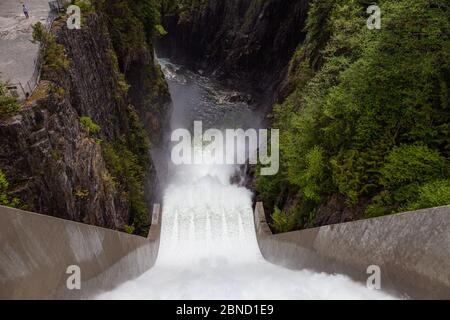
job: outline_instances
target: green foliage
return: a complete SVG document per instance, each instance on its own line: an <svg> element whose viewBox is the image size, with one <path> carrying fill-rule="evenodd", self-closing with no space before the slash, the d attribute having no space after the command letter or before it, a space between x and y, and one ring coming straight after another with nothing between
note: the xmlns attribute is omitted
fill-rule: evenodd
<svg viewBox="0 0 450 320"><path fill-rule="evenodd" d="M130 209L132 224L135 234L147 235L150 223L148 211L144 196L144 181L149 165L149 144L147 136L134 109L130 105L128 112L130 127L129 139L122 138L112 143L105 143L103 146L103 154L109 170L115 180L119 181L125 187L127 194L127 199L130 205Z"/></svg>
<svg viewBox="0 0 450 320"><path fill-rule="evenodd" d="M330 24L330 15L335 5L336 1L332 0L326 1L314 1L310 4L309 13L306 26L307 34L306 45L303 50L305 54L309 59L311 67L316 71L323 63L323 59L321 53L329 40L331 35Z"/></svg>
<svg viewBox="0 0 450 320"><path fill-rule="evenodd" d="M403 145L393 148L387 156L384 165L381 170L381 182L386 188L391 189L396 188L414 183L420 184L427 181L439 179L444 176L445 163L445 159L441 156L437 150L433 150L424 145Z"/></svg>
<svg viewBox="0 0 450 320"><path fill-rule="evenodd" d="M320 201L321 197L321 183L324 179L326 169L324 161L324 151L318 146L316 146L308 152L305 156L305 166L302 174L298 176L299 180L297 183L301 186L301 189L305 199L316 201Z"/></svg>
<svg viewBox="0 0 450 320"><path fill-rule="evenodd" d="M115 52L112 48L108 48L108 55L110 59L110 61L112 65L112 69L114 72L117 78L117 83L120 93L125 96L128 92L130 87L125 78L124 74L120 71L119 64L117 56Z"/></svg>
<svg viewBox="0 0 450 320"><path fill-rule="evenodd" d="M94 135L100 132L101 129L100 126L95 123L91 118L87 116L84 116L80 118L80 123L83 127L83 128L88 134L92 134Z"/></svg>
<svg viewBox="0 0 450 320"><path fill-rule="evenodd" d="M272 226L276 231L277 232L288 232L292 228L293 224L289 216L281 211L278 207L275 207L272 216L273 221Z"/></svg>
<svg viewBox="0 0 450 320"><path fill-rule="evenodd" d="M434 187L439 188L442 178L447 176L447 168L446 159L436 150L431 149L423 144L418 144L410 145L402 144L393 148L385 158L384 164L379 171L380 175L379 183L384 189L378 194L374 196L371 203L366 209L364 215L366 217L375 217L391 213L417 209L426 207L419 204L434 203L426 199L422 200L418 199L418 194L421 194L423 189L430 190ZM438 197L435 202L440 204L445 204L445 197ZM437 181L438 185L434 185Z"/></svg>
<svg viewBox="0 0 450 320"><path fill-rule="evenodd" d="M437 180L425 184L418 189L418 196L416 200L410 201L407 205L402 208L402 211L411 211L421 209L441 206L450 204L450 180Z"/></svg>
<svg viewBox="0 0 450 320"><path fill-rule="evenodd" d="M82 16L86 14L92 13L94 10L94 8L90 0L77 0L73 3L76 5L80 8L82 15Z"/></svg>
<svg viewBox="0 0 450 320"><path fill-rule="evenodd" d="M5 176L1 170L0 172L0 203L1 205L5 205L9 203L7 191L9 187L9 184Z"/></svg>
<svg viewBox="0 0 450 320"><path fill-rule="evenodd" d="M112 46L108 50L109 62L115 74L115 80L118 88L115 98L122 103L126 103L130 85L138 86L134 89L145 94L138 109L156 113L160 110L154 110L161 104L156 100L164 96L161 91L168 88L162 85L164 78L159 68L153 60L153 39L162 35L166 32L161 25L160 18L161 0L113 0L92 0L95 11L105 16L108 23L108 34L112 41ZM128 224L127 232L143 235L147 233L150 225L148 210L144 195L144 180L150 165L149 150L150 146L148 136L139 117L132 106L127 109L128 121L126 128L127 132L113 140L104 139L101 144L110 177L105 177L109 184L113 183L122 193L123 198L128 202L130 209L130 220ZM142 77L138 79L135 77L131 78L130 70L136 71L136 67L141 68Z"/></svg>
<svg viewBox="0 0 450 320"><path fill-rule="evenodd" d="M168 96L168 89L162 73L159 66L154 60L153 51L153 42L154 38L162 36L166 33L160 22L161 1L157 0L145 0L141 1L127 0L108 1L100 0L94 2L97 11L107 16L109 34L112 40L112 47L109 51L116 72L119 91L117 95L117 99L121 99L128 93L131 83L139 86L139 91L144 93L145 97L141 100L143 105L137 106L141 109L151 110L153 115L157 116L160 112L159 108L164 108L163 97ZM141 70L145 76L141 78L137 85L135 78L128 78L130 69L137 66L136 63L146 70Z"/></svg>
<svg viewBox="0 0 450 320"><path fill-rule="evenodd" d="M157 36L162 37L168 34L167 33L167 32L162 25L159 24L155 26L155 29Z"/></svg>
<svg viewBox="0 0 450 320"><path fill-rule="evenodd" d="M383 151L378 148L379 146L376 145L371 148L366 150L342 150L335 156L330 159L330 163L332 168L332 176L334 185L336 186L339 192L347 196L349 204L356 204L359 198L368 194L376 190L380 179L379 167L383 162Z"/></svg>
<svg viewBox="0 0 450 320"><path fill-rule="evenodd" d="M124 225L124 230L126 233L133 234L135 232L135 228L134 226Z"/></svg>
<svg viewBox="0 0 450 320"><path fill-rule="evenodd" d="M33 41L41 43L41 53L43 61L43 65L42 66L44 74L51 72L58 72L63 71L68 69L70 65L70 61L67 57L64 51L64 46L56 42L55 36L45 30L44 26L39 22L33 25Z"/></svg>
<svg viewBox="0 0 450 320"><path fill-rule="evenodd" d="M179 23L182 24L188 23L191 19L192 15L197 13L202 12L203 8L208 4L208 0L160 0L161 6L161 11L162 15L175 14L179 15ZM253 0L251 5L258 4L256 3L264 0Z"/></svg>
<svg viewBox="0 0 450 320"><path fill-rule="evenodd" d="M372 202L367 206L363 215L366 218L373 218L396 212L393 207L392 197L389 191L385 190L372 198Z"/></svg>
<svg viewBox="0 0 450 320"><path fill-rule="evenodd" d="M368 217L397 212L409 204L416 204L418 191L426 184L445 179L450 152L450 99L449 95L450 77L450 9L445 0L383 0L378 3L382 12L382 30L368 30L366 23L368 16L365 11L369 2L357 0L316 0L311 3L306 29L306 40L294 55L289 68L288 96L283 103L274 109L274 127L281 129L280 144L282 165L279 179L259 179L258 189L264 201L274 202L281 207L293 197L299 200L298 208L312 208L295 214L306 216L328 201L333 194L340 193L346 196L349 207L362 201L370 204L359 212ZM282 200L280 193L268 196L268 191L281 192L298 187L299 193Z"/></svg>
<svg viewBox="0 0 450 320"><path fill-rule="evenodd" d="M125 69L128 59L136 54L136 52L141 52L143 48L151 47L153 37L157 36L164 30L160 28L160 10L161 4L159 0L143 0L139 1L127 0L117 0L113 1L97 0L94 3L97 10L104 13L108 16L110 23L109 27L114 47L116 51L123 71Z"/></svg>
<svg viewBox="0 0 450 320"><path fill-rule="evenodd" d="M95 12L95 8L92 2L96 0L73 0L72 3L80 8L81 16L81 25L82 29L89 14ZM66 11L69 4L70 3L66 3Z"/></svg>
<svg viewBox="0 0 450 320"><path fill-rule="evenodd" d="M5 84L1 82L0 83L0 118L5 116L9 116L13 114L19 109L19 105L14 97L11 96L8 91Z"/></svg>
<svg viewBox="0 0 450 320"><path fill-rule="evenodd" d="M285 177L280 174L273 176L265 176L257 175L255 181L255 185L261 198L264 199L264 204L266 208L272 208L278 205L279 195L285 192L284 186L286 185L285 181Z"/></svg>
<svg viewBox="0 0 450 320"><path fill-rule="evenodd" d="M130 131L128 135L128 139L131 151L137 155L139 165L146 168L150 162L150 153L149 155L150 144L148 136L142 124L138 115L131 105L128 108L128 113L129 125Z"/></svg>
<svg viewBox="0 0 450 320"><path fill-rule="evenodd" d="M11 207L16 207L16 208L20 206L20 201L16 198L10 196L9 191L9 183L6 178L6 177L2 171L0 169L0 205Z"/></svg>
<svg viewBox="0 0 450 320"><path fill-rule="evenodd" d="M162 34L164 30L160 23L160 1L150 0L144 0L138 2L135 11L137 15L144 27L145 33L149 41L153 36Z"/></svg>

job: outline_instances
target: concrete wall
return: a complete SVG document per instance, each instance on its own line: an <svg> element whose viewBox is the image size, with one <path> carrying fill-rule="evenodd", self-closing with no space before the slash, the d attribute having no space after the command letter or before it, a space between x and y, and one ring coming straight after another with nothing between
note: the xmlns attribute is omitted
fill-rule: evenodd
<svg viewBox="0 0 450 320"><path fill-rule="evenodd" d="M381 284L382 290L407 298L430 299L450 299L450 206L441 207L353 222L327 226L305 230L273 235L267 224L262 203L257 203L255 211L255 223L260 249L265 259L273 263L294 269L310 269L323 272L345 274L358 281L366 282L368 277L367 268L371 265L378 265L381 269Z"/></svg>
<svg viewBox="0 0 450 320"><path fill-rule="evenodd" d="M123 282L138 276L153 266L158 254L160 235L160 208L158 204L153 209L152 225L147 239L111 230L37 214L17 210L0 206L0 299L52 299L89 298L101 291L111 289ZM81 290L68 290L66 284L69 274L65 273L69 265L78 265L81 270Z"/></svg>

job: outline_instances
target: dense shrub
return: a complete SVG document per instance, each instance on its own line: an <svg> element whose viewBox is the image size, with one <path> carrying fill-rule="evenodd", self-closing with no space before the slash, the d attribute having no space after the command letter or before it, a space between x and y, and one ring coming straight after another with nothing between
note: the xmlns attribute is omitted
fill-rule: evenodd
<svg viewBox="0 0 450 320"><path fill-rule="evenodd" d="M80 117L80 123L85 131L89 134L93 134L93 135L97 134L101 130L100 126L95 123L91 118L87 116L82 116L84 117Z"/></svg>
<svg viewBox="0 0 450 320"><path fill-rule="evenodd" d="M67 57L64 50L64 46L58 43L57 42L55 36L45 30L44 26L39 22L33 25L33 41L41 43L42 66L42 70L44 75L49 72L58 72L63 71L68 69L70 65L70 61Z"/></svg>
<svg viewBox="0 0 450 320"><path fill-rule="evenodd" d="M444 175L445 163L445 159L441 156L437 150L433 150L424 145L418 144L420 145L401 145L392 149L386 158L384 166L381 169L381 183L386 187L391 189L414 183L420 184L427 181L439 179Z"/></svg>
<svg viewBox="0 0 450 320"><path fill-rule="evenodd" d="M94 11L94 8L91 1L89 0L78 0L74 1L74 4L76 5L80 8L83 18L83 15L90 13Z"/></svg>
<svg viewBox="0 0 450 320"><path fill-rule="evenodd" d="M113 177L125 187L126 191L126 196L130 206L131 221L129 226L128 231L132 230L137 234L145 235L148 233L150 224L149 217L149 212L144 197L144 180L147 173L150 161L149 158L149 143L146 132L144 130L134 109L130 106L128 109L128 114L130 125L130 132L128 137L123 137L114 142L103 144L103 154L109 170Z"/></svg>
<svg viewBox="0 0 450 320"><path fill-rule="evenodd" d="M121 0L110 1L102 0L94 0L93 4L95 8L104 13L109 17L110 25L109 29L113 41L114 47L119 57L120 62L126 64L127 60L137 52L141 52L143 46L151 45L153 37L158 36L164 32L160 22L160 10L161 4L159 0L143 0L139 1ZM126 66L121 65L123 70Z"/></svg>
<svg viewBox="0 0 450 320"><path fill-rule="evenodd" d="M272 226L277 232L285 232L289 231L292 227L293 225L292 221L292 217L291 217L285 213L284 213L277 207L275 207L274 210L272 217L273 221Z"/></svg>
<svg viewBox="0 0 450 320"><path fill-rule="evenodd" d="M402 208L402 211L416 210L426 208L441 206L450 204L450 180L440 180L436 181L433 181L423 185L418 190L418 194L417 199L412 201Z"/></svg>
<svg viewBox="0 0 450 320"><path fill-rule="evenodd" d="M282 104L274 109L274 127L280 129L281 168L280 177L269 179L257 178L257 187L263 200L276 205L283 211L287 203L296 203L297 209L283 213L299 215L295 221L305 221L306 217L313 217L320 206L325 205L334 194L341 194L345 196L347 206L358 206L359 215L376 216L401 211L408 205L445 202L445 196L440 197L440 201L421 201L416 197L433 186L444 193L442 185L438 188L433 182L446 180L446 168L450 153L450 90L450 11L447 1L409 0L385 0L377 2L382 12L382 30L370 30L366 27L368 2L360 0L316 0L311 3L306 29L307 39L298 49L290 64L288 85L289 95ZM296 194L284 198L282 192L298 189ZM268 196L268 189L279 194ZM293 228L305 227L297 223Z"/></svg>
<svg viewBox="0 0 450 320"><path fill-rule="evenodd" d="M19 109L19 105L14 97L11 96L8 91L5 84L0 82L0 118L4 116L8 116L13 114Z"/></svg>
<svg viewBox="0 0 450 320"><path fill-rule="evenodd" d="M0 205L12 207L18 207L20 203L20 201L16 198L10 196L9 191L9 184L3 172L0 169Z"/></svg>

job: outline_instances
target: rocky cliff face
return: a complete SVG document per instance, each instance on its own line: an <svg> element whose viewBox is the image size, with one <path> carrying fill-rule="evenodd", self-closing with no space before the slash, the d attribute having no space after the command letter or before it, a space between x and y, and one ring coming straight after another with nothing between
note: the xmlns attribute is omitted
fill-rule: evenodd
<svg viewBox="0 0 450 320"><path fill-rule="evenodd" d="M145 159L150 157L147 148L138 149L137 141L144 141L143 126L153 145L157 145L161 140L162 132L168 112L169 95L159 67L155 66L151 49L143 50L129 61L131 66L127 71L124 78L121 74L106 22L99 15L91 14L86 20L81 30L68 30L62 19L56 22L52 31L58 42L64 46L66 55L70 62L70 68L61 72L47 72L33 95L16 116L0 121L0 165L14 188L14 195L20 198L26 209L37 212L114 229L121 229L127 224L132 224L136 217L136 198L143 197L142 190L132 190L130 179L134 182L133 186L146 184L147 208L156 199L157 179L153 164ZM90 119L100 128L95 133L79 121L82 117ZM146 173L144 178L134 172L137 164L142 165ZM130 166L121 165L120 156L133 158ZM152 86L158 89L150 92L146 90ZM121 154L120 149L127 153Z"/></svg>
<svg viewBox="0 0 450 320"><path fill-rule="evenodd" d="M279 0L233 0L177 1L165 0L163 22L168 35L160 40L157 47L160 55L169 57L176 62L182 63L195 70L202 70L219 78L232 87L254 93L261 111L270 113L275 103L283 101L292 90L291 80L287 69L297 49L306 39L305 27L310 0L291 1ZM294 205L296 190L278 190L286 205ZM246 183L247 187L254 189L254 167L248 166L247 174L249 178ZM265 200L256 190L257 200ZM273 207L265 212L270 216Z"/></svg>
<svg viewBox="0 0 450 320"><path fill-rule="evenodd" d="M243 80L254 88L263 89L269 88L280 81L283 77L285 68L298 44L306 37L303 31L308 7L308 1L258 0L216 0L214 1L203 1L201 5L187 4L179 6L175 9L167 8L168 12L163 19L164 25L169 34L158 43L159 52L164 55L195 68L210 72L225 80L232 80L230 84L236 83L236 80Z"/></svg>

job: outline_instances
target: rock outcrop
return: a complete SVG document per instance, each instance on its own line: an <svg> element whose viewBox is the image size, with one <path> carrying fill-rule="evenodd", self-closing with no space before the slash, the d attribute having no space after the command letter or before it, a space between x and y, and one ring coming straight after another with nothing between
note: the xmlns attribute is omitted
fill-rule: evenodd
<svg viewBox="0 0 450 320"><path fill-rule="evenodd" d="M302 42L305 36L303 30L307 15L308 1L304 0L298 1L270 0L266 1L252 0L219 0L215 1L205 1L200 5L183 6L169 11L163 18L164 26L169 34L158 42L158 49L160 54L187 65L194 69L200 69L213 74L224 80L234 80L228 82L232 85L238 80L242 80L239 84L246 83L257 89L266 89L271 87L283 78L285 68L298 44Z"/></svg>
<svg viewBox="0 0 450 320"><path fill-rule="evenodd" d="M64 46L66 55L70 62L70 67L63 72L47 73L32 96L15 116L0 121L0 166L10 182L15 196L19 197L24 208L36 212L115 229L122 229L134 219L129 186L119 177L115 176L105 157L106 146L121 143L130 145L138 137L143 139L136 130L145 127L152 144L156 146L160 143L167 117L170 98L162 73L155 64L151 46L129 61L131 66L124 75L130 87L126 88L118 64L105 19L94 13L87 16L81 30L69 30L62 19L56 21L52 30L59 44ZM151 206L157 194L157 179L153 163L149 161L145 180L147 205ZM89 118L101 129L94 135L79 122L81 117ZM159 90L152 92L145 91L150 85L148 81L156 83ZM130 154L136 157L140 156L136 152ZM151 158L148 153L141 156Z"/></svg>

